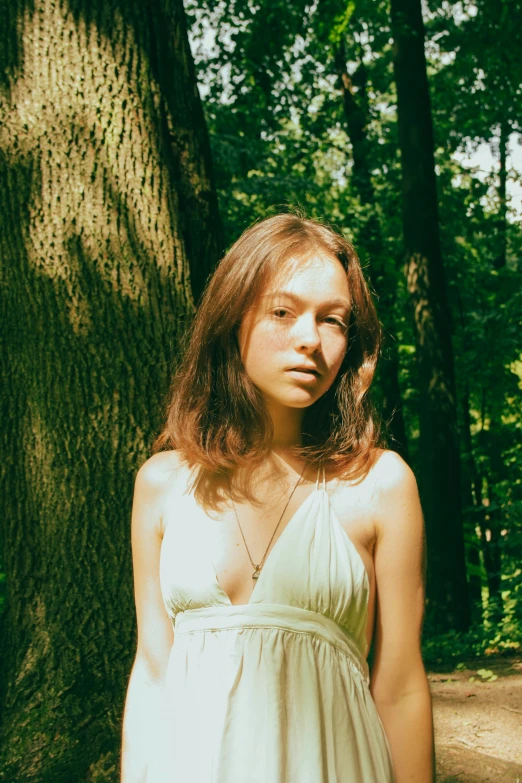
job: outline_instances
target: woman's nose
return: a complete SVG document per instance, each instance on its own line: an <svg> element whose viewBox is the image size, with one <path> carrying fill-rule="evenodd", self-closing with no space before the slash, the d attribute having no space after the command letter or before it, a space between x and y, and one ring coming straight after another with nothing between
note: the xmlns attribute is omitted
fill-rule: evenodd
<svg viewBox="0 0 522 783"><path fill-rule="evenodd" d="M302 315L297 321L295 326L294 337L296 348L312 350L316 350L319 348L321 341L319 332L315 318L313 315Z"/></svg>

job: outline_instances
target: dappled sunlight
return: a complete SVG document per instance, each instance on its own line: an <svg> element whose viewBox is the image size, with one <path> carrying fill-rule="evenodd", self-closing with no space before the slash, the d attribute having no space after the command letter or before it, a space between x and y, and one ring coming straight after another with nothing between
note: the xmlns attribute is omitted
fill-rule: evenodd
<svg viewBox="0 0 522 783"><path fill-rule="evenodd" d="M149 305L150 291L147 268L153 264L162 277L171 276L173 286L190 302L187 265L177 222L177 206L156 141L158 121L159 87L155 85L129 27L125 25L118 11L114 12L111 41L107 39L92 25L75 19L65 5L37 0L33 11L26 11L21 21L23 49L21 69L14 78L4 102L0 144L10 163L21 159L32 164L31 197L28 212L28 224L23 231L26 252L31 263L50 278L62 281L66 285L68 314L75 333L86 333L96 313L80 283L78 248L112 289L140 306ZM147 81L148 105L141 99L144 77Z"/></svg>

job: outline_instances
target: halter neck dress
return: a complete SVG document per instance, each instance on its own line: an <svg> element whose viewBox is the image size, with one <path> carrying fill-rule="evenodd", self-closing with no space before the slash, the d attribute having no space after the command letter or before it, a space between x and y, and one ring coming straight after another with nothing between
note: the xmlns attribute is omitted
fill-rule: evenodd
<svg viewBox="0 0 522 783"><path fill-rule="evenodd" d="M160 706L161 718L146 783L393 783L394 778L389 745L369 689L369 674L365 656L369 580L363 561L332 510L324 474L282 531L268 555L248 604L234 605L220 585L202 529L202 509L190 494L180 497L175 519L169 522L161 545L160 582L164 603L175 630Z"/></svg>

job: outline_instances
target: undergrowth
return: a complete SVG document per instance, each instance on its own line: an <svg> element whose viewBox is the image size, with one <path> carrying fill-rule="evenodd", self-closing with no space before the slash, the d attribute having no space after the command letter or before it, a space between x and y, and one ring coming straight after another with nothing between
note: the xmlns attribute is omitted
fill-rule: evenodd
<svg viewBox="0 0 522 783"><path fill-rule="evenodd" d="M487 622L473 626L466 632L451 631L433 636L424 638L422 648L424 662L427 668L446 666L456 667L459 662L476 658L505 656L522 654L522 628L519 622L507 619L494 626Z"/></svg>

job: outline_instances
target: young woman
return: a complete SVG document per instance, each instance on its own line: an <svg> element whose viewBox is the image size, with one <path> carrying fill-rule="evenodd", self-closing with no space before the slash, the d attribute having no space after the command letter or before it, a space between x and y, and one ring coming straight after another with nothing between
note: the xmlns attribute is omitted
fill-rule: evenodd
<svg viewBox="0 0 522 783"><path fill-rule="evenodd" d="M284 213L258 223L245 232L220 263L203 296L173 386L166 426L137 476L132 518L132 535L138 643L125 706L121 783L432 783L434 774L430 693L420 653L420 634L424 602L422 515L414 475L397 454L381 448L368 395L379 351L380 330L374 307L355 252L341 236L319 223ZM373 671L368 672L367 653L373 640Z"/></svg>

